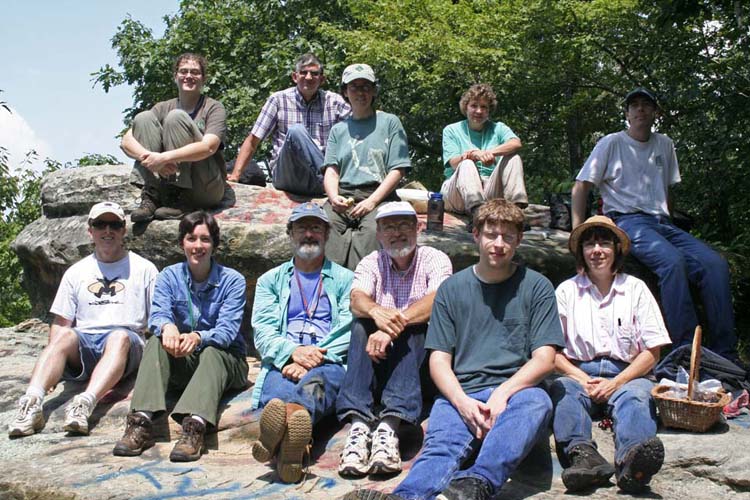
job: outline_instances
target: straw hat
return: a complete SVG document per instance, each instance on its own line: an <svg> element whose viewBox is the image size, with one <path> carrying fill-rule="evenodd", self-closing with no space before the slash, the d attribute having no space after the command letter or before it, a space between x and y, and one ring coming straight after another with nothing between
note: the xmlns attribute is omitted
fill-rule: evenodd
<svg viewBox="0 0 750 500"><path fill-rule="evenodd" d="M623 255L628 255L630 248L630 240L628 236L625 232L615 225L611 219L602 215L596 215L591 217L577 227L571 232L568 246L571 253L575 254L579 239L586 229L597 226L611 230L619 240L620 242Z"/></svg>

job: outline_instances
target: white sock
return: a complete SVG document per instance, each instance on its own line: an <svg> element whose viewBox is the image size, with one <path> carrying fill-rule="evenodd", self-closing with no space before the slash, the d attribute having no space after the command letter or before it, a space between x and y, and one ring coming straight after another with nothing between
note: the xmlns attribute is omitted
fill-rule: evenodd
<svg viewBox="0 0 750 500"><path fill-rule="evenodd" d="M387 416L382 418L377 427L375 432L384 431L395 434L398 428L400 423L400 418L393 416Z"/></svg>
<svg viewBox="0 0 750 500"><path fill-rule="evenodd" d="M153 412L149 411L136 411L135 413L140 415L148 419L148 420L152 420Z"/></svg>
<svg viewBox="0 0 750 500"><path fill-rule="evenodd" d="M93 411L93 409L96 405L98 401L96 395L90 392L86 391L85 391L80 394L79 395L80 398L85 400L88 404L89 402L89 406Z"/></svg>
<svg viewBox="0 0 750 500"><path fill-rule="evenodd" d="M42 404L45 396L46 392L43 387L36 385L29 385L25 394L28 396L34 397L38 399L40 405Z"/></svg>
<svg viewBox="0 0 750 500"><path fill-rule="evenodd" d="M201 424L205 426L206 424L206 420L200 416L198 415L192 414L189 416L194 419L201 423Z"/></svg>

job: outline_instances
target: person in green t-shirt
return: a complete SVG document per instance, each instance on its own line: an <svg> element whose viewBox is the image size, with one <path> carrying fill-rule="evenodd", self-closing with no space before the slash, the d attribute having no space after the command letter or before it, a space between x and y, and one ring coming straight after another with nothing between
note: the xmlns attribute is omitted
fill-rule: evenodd
<svg viewBox="0 0 750 500"><path fill-rule="evenodd" d="M488 119L497 106L497 97L490 85L484 84L474 84L464 93L459 104L461 112L467 119L446 126L443 131L443 156L445 180L441 188L447 210L457 213L465 213L474 215L480 204L489 199L502 198L514 203L523 209L528 205L521 158L517 153L522 146L521 141L508 126L501 122L493 122Z"/></svg>
<svg viewBox="0 0 750 500"><path fill-rule="evenodd" d="M374 103L377 92L377 80L372 68L365 64L352 64L345 69L342 76L341 93L351 106L352 114L346 121L337 123L331 130L323 163L324 177L324 187L328 200L324 207L330 220L332 229L325 253L333 261L354 271L361 258L378 249L375 233L375 208L384 201L396 201L395 189L398 183L411 168L406 134L400 120L395 115L375 110Z"/></svg>

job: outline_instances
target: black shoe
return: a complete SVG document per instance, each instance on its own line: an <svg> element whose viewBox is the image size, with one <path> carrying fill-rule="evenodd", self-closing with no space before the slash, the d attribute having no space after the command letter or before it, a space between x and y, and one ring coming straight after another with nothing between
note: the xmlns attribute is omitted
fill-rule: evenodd
<svg viewBox="0 0 750 500"><path fill-rule="evenodd" d="M157 200L153 198L144 192L142 192L141 199L139 207L131 212L131 220L133 223L150 221L154 218L154 214L158 207Z"/></svg>
<svg viewBox="0 0 750 500"><path fill-rule="evenodd" d="M571 465L563 470L562 475L562 480L568 491L574 492L588 489L608 484L610 478L615 472L615 468L602 457L594 446L586 444L581 444L573 447L566 455Z"/></svg>
<svg viewBox="0 0 750 500"><path fill-rule="evenodd" d="M436 497L436 500L489 500L492 494L491 487L486 481L472 477L466 477L457 479L451 481L447 488Z"/></svg>
<svg viewBox="0 0 750 500"><path fill-rule="evenodd" d="M349 492L340 499L342 500L404 500L399 495L383 493L375 490L365 489L360 489Z"/></svg>
<svg viewBox="0 0 750 500"><path fill-rule="evenodd" d="M634 446L626 455L622 463L617 465L617 484L624 491L628 493L639 493L645 490L653 475L657 473L663 464L664 458L664 445L658 437L653 437L644 442Z"/></svg>
<svg viewBox="0 0 750 500"><path fill-rule="evenodd" d="M466 227L467 231L471 233L475 227L475 223L479 209L481 206L481 204L475 206L470 209L470 220Z"/></svg>

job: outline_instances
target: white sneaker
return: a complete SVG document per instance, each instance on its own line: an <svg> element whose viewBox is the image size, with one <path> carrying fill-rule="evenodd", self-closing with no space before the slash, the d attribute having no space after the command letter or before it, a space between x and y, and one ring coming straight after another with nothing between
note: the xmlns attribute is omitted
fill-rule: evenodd
<svg viewBox="0 0 750 500"><path fill-rule="evenodd" d="M398 438L393 431L380 428L373 433L372 442L372 450L369 463L369 470L370 474L390 474L402 471L402 466L399 448L399 442Z"/></svg>
<svg viewBox="0 0 750 500"><path fill-rule="evenodd" d="M340 475L345 476L361 477L366 475L370 469L369 458L369 451L371 439L371 434L369 430L366 426L358 425L352 427L349 432L347 438L346 443L342 452L338 471Z"/></svg>
<svg viewBox="0 0 750 500"><path fill-rule="evenodd" d="M42 407L38 398L33 396L23 395L18 402L18 411L14 419L10 424L8 428L8 433L10 437L15 437L32 435L42 429L44 425L44 421Z"/></svg>
<svg viewBox="0 0 750 500"><path fill-rule="evenodd" d="M88 419L93 411L93 407L89 404L87 400L77 394L65 409L65 416L64 431L76 434L89 435L89 430Z"/></svg>

